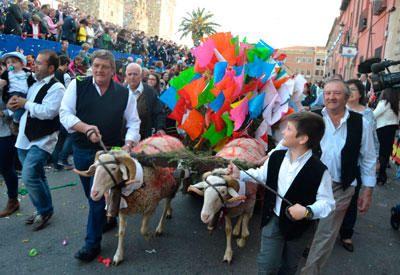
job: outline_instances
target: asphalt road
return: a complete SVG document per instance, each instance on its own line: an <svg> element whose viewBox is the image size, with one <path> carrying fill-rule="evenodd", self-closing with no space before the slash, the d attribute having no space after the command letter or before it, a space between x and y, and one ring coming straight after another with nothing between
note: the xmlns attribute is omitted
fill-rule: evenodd
<svg viewBox="0 0 400 275"><path fill-rule="evenodd" d="M231 266L221 262L226 246L224 228L219 228L210 237L205 225L200 221L201 198L191 195L184 196L179 192L172 204L174 210L172 219L166 221L163 236L146 241L140 233L141 215L129 216L125 244L125 252L124 261L118 266L107 266L95 260L90 263L82 263L74 258L74 254L83 246L87 220L88 204L80 183L75 186L52 190L55 213L46 228L37 232L31 231L30 227L24 224L24 219L31 215L34 210L28 195L20 197L21 209L10 217L0 219L0 274L117 274L257 274L256 258L259 249L260 233L259 226L261 214L254 214L249 226L250 234L245 248L239 249L233 241L233 261ZM391 180L387 185L376 186L370 211L364 217L359 217L356 225L354 238L355 252L351 254L343 249L338 241L324 271L326 275L366 274L400 274L400 233L393 230L389 225L390 207L400 201L400 185L397 180ZM112 259L117 247L118 229L114 230L103 235L101 257ZM75 182L77 177L73 172L48 172L48 179L51 187ZM161 214L162 203L150 222L149 229L154 232ZM0 209L4 208L7 198L5 184L0 186ZM28 252L36 248L38 255L31 257ZM394 168L389 173L394 179ZM64 240L67 244L63 245Z"/></svg>

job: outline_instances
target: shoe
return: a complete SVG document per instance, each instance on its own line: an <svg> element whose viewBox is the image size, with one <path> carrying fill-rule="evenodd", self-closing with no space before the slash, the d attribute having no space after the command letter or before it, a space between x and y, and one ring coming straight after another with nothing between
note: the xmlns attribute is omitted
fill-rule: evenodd
<svg viewBox="0 0 400 275"><path fill-rule="evenodd" d="M45 227L49 219L51 218L52 214L51 214L47 216L43 216L45 215L38 214L35 218L32 224L32 229L33 231L37 231Z"/></svg>
<svg viewBox="0 0 400 275"><path fill-rule="evenodd" d="M307 259L310 251L310 248L306 247L303 252L302 255L305 259Z"/></svg>
<svg viewBox="0 0 400 275"><path fill-rule="evenodd" d="M111 219L110 221L105 224L103 229L103 233L105 233L111 230L116 227L117 227L117 220L115 219Z"/></svg>
<svg viewBox="0 0 400 275"><path fill-rule="evenodd" d="M6 206L2 212L0 212L0 217L5 217L10 215L16 211L20 208L20 204L18 200L18 198L9 198L7 203Z"/></svg>
<svg viewBox="0 0 400 275"><path fill-rule="evenodd" d="M96 258L96 256L100 253L101 249L102 248L91 248L83 247L82 249L78 251L75 255L75 259L76 258L82 261L87 261L87 262L91 261Z"/></svg>
<svg viewBox="0 0 400 275"><path fill-rule="evenodd" d="M391 218L390 222L393 229L395 230L399 230L400 226L400 214L398 213L396 213L395 207L392 207L391 212Z"/></svg>
<svg viewBox="0 0 400 275"><path fill-rule="evenodd" d="M58 166L60 166L64 168L64 170L71 170L75 167L73 165L67 162L58 162Z"/></svg>
<svg viewBox="0 0 400 275"><path fill-rule="evenodd" d="M378 185L382 185L382 186L386 183L387 179L387 175L378 175L377 180L376 180Z"/></svg>
<svg viewBox="0 0 400 275"><path fill-rule="evenodd" d="M344 241L344 239L341 239L342 244L343 246L347 251L352 252L354 251L354 247L352 242L350 243Z"/></svg>
<svg viewBox="0 0 400 275"><path fill-rule="evenodd" d="M25 223L28 224L33 224L33 223L35 219L37 215L38 217L38 213L35 211L30 217L25 220Z"/></svg>

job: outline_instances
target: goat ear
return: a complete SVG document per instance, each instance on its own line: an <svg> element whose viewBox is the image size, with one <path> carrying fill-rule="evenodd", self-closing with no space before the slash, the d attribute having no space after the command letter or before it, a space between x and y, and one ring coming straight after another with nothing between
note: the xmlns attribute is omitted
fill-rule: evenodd
<svg viewBox="0 0 400 275"><path fill-rule="evenodd" d="M128 171L126 166L122 163L119 166L120 170L122 173L122 179L124 180L128 180Z"/></svg>
<svg viewBox="0 0 400 275"><path fill-rule="evenodd" d="M228 193L231 197L235 198L234 197L240 196L239 195L233 187L228 187Z"/></svg>
<svg viewBox="0 0 400 275"><path fill-rule="evenodd" d="M80 171L74 168L73 171L79 175L80 176L85 177L89 177L93 176L96 170L97 166L98 165L92 164L94 165L91 165L87 171Z"/></svg>

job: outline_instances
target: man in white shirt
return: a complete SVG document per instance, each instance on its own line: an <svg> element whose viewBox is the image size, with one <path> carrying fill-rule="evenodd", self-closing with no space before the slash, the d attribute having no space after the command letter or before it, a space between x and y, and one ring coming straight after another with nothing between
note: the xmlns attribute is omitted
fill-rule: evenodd
<svg viewBox="0 0 400 275"><path fill-rule="evenodd" d="M60 113L60 121L68 132L72 134L72 140L74 148L74 161L76 169L82 171L88 170L89 166L93 164L96 153L102 149L98 143L101 139L107 147L122 146L123 150L130 151L139 142L140 138L139 130L140 122L136 107L136 100L133 94L125 87L111 79L115 71L115 63L114 56L109 51L103 50L93 52L92 61L93 76L82 79L74 80L69 85L61 104ZM116 226L116 220L110 225L106 225L105 199L94 201L89 197L93 178L80 177L90 207L87 228L87 233L84 247L75 254L76 258L83 261L91 261L100 253L103 230ZM122 137L123 124L125 118L127 130L125 138ZM124 140L125 145L120 143Z"/></svg>
<svg viewBox="0 0 400 275"><path fill-rule="evenodd" d="M322 110L321 114L325 122L325 133L320 143L320 150L321 160L327 167L332 177L332 187L336 203L336 209L327 217L320 220L306 264L301 271L302 275L321 274L321 269L328 259L332 250L346 211L355 191L357 171L359 171L364 189L358 200L358 207L361 215L364 215L368 210L371 200L373 189L376 183L375 173L376 159L374 146L372 129L366 120L359 114L349 111L346 107L346 103L350 95L350 91L346 84L341 80L334 79L327 82L325 86L324 93L325 108Z"/></svg>
<svg viewBox="0 0 400 275"><path fill-rule="evenodd" d="M46 177L44 167L57 142L58 132L60 126L59 121L58 114L62 98L64 94L64 88L62 84L55 80L54 73L57 69L59 63L57 54L51 50L42 50L37 57L35 65L35 78L38 80L28 90L27 98L13 96L8 103L8 107L12 110L24 108L25 112L21 117L16 144L19 158L23 167L22 172L22 179L27 189L32 202L37 211L29 218L25 222L32 225L32 230L35 231L42 229L47 223L54 212L50 190Z"/></svg>

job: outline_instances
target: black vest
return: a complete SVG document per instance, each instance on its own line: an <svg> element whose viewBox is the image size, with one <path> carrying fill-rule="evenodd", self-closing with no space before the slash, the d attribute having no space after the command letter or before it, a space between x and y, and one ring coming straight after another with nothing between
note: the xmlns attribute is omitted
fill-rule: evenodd
<svg viewBox="0 0 400 275"><path fill-rule="evenodd" d="M344 190L348 188L350 185L356 178L359 173L358 159L361 147L363 125L362 116L361 114L351 111L349 111L349 117L347 120L347 135L345 144L341 152L341 183ZM321 157L322 151L320 145L314 149L313 152L317 157ZM313 111L322 116L321 110Z"/></svg>
<svg viewBox="0 0 400 275"><path fill-rule="evenodd" d="M65 88L64 74L65 74L64 72L60 70L56 70L55 75L55 77L58 81L64 85Z"/></svg>
<svg viewBox="0 0 400 275"><path fill-rule="evenodd" d="M7 85L3 87L2 100L5 103L7 103L10 98L9 87L9 71L7 70L2 73L1 78L7 81ZM22 70L28 74L29 74L28 78L27 79L28 88L30 87L36 82L31 73L29 69L23 68Z"/></svg>
<svg viewBox="0 0 400 275"><path fill-rule="evenodd" d="M319 159L312 155L296 176L284 197L292 203L294 204L298 203L304 206L310 205L315 202L318 189L324 172L327 168ZM279 217L279 226L283 235L288 240L300 237L302 234L314 221L309 221L304 219L299 221L293 221L288 218L285 213L286 209L289 205L284 201L282 201ZM266 185L277 191L279 171L287 150L277 150L270 156L268 166L268 173ZM261 227L267 225L274 214L273 210L276 203L276 195L266 190L265 193L262 216Z"/></svg>
<svg viewBox="0 0 400 275"><path fill-rule="evenodd" d="M99 95L93 83L93 77L88 77L81 80L76 80L77 86L76 116L84 123L97 126L102 136L102 140L106 146L122 146L122 137L123 117L128 101L129 91L126 87L111 80L108 88L102 96ZM80 148L89 149L100 149L100 146L91 142L83 133L76 132L72 134L73 144Z"/></svg>
<svg viewBox="0 0 400 275"><path fill-rule="evenodd" d="M32 118L28 112L26 124L25 128L25 132L24 132L27 137L29 141L32 141L43 137L47 135L50 135L60 129L60 122L58 114L55 118L49 120L41 120L37 118ZM44 85L39 91L34 100L34 103L41 104L48 91L54 84L58 82L54 77L49 81L49 83Z"/></svg>

